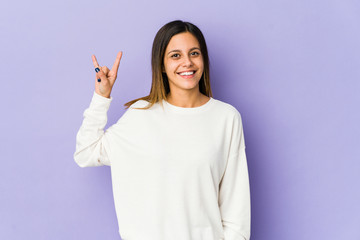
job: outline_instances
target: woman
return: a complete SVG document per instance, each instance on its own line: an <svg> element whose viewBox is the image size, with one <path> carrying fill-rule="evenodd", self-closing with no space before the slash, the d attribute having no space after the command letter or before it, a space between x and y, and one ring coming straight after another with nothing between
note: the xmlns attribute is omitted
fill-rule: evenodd
<svg viewBox="0 0 360 240"><path fill-rule="evenodd" d="M126 103L127 110L119 120L104 132L104 128L107 122L107 114L112 98L110 94L115 81L122 54L120 51L111 70L104 66L100 67L94 55L92 57L96 73L95 90L89 107L84 112L84 119L77 136L75 160L80 167L101 166L106 165L111 166L112 185L120 236L125 240L250 240L250 193L244 137L240 113L232 105L212 98L209 75L209 61L205 40L200 30L194 24L177 20L166 24L159 30L154 39L152 51L152 87L149 95Z"/></svg>

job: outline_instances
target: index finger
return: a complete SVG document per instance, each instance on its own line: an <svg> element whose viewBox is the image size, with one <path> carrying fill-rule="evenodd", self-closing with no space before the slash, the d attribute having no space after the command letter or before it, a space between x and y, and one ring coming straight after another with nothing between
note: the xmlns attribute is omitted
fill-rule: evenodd
<svg viewBox="0 0 360 240"><path fill-rule="evenodd" d="M92 60L95 68L98 67L99 67L99 65L95 56L96 55L92 55Z"/></svg>
<svg viewBox="0 0 360 240"><path fill-rule="evenodd" d="M116 73L117 73L119 67L120 61L122 57L122 51L121 51L119 52L118 53L116 59L111 70L112 71Z"/></svg>

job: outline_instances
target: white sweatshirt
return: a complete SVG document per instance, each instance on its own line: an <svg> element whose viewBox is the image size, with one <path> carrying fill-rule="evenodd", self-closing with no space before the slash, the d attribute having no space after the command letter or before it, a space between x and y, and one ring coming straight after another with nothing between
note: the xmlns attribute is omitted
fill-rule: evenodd
<svg viewBox="0 0 360 240"><path fill-rule="evenodd" d="M73 160L81 167L87 167L107 165L111 167L112 186L120 236L124 240L250 240L250 190L241 114L232 105L213 98L199 107L189 108L178 107L163 100L163 106L158 102L149 110L132 109L148 105L148 101L140 100L131 105L117 122L104 131L107 120L107 112L113 98L106 98L94 92L90 105L83 114L84 118L76 137L76 149Z"/></svg>

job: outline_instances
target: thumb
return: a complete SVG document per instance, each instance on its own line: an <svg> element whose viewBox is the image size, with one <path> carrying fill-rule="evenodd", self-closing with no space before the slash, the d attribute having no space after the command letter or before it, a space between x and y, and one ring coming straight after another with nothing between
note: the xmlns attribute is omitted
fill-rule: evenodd
<svg viewBox="0 0 360 240"><path fill-rule="evenodd" d="M108 70L110 69L105 66L104 67L103 65L102 70L105 75L106 76L107 76L110 70Z"/></svg>

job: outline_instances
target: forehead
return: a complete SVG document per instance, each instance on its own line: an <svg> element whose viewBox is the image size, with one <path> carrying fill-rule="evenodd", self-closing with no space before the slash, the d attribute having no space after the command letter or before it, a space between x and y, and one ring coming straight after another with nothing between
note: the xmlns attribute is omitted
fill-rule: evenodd
<svg viewBox="0 0 360 240"><path fill-rule="evenodd" d="M195 47L200 47L197 39L194 35L189 32L183 32L185 33L180 33L175 35L171 38L167 47L167 50L171 50L175 49L184 50L189 49Z"/></svg>

